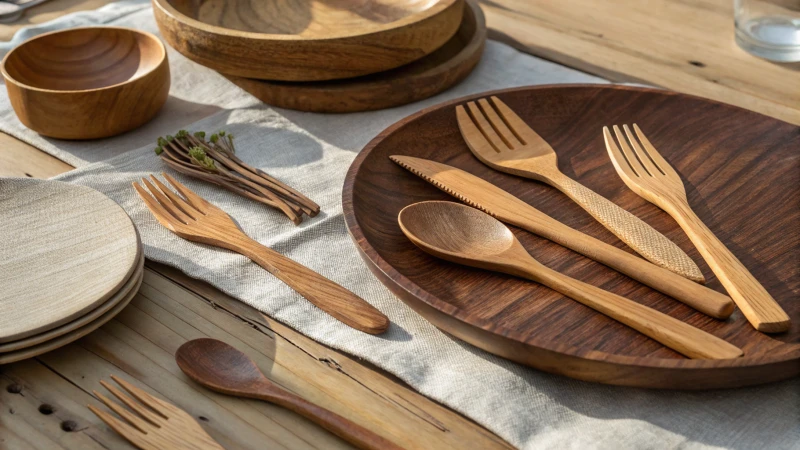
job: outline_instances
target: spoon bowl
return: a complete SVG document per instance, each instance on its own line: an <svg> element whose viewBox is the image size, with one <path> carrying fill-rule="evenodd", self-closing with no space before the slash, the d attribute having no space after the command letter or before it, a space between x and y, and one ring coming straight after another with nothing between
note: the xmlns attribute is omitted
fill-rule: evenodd
<svg viewBox="0 0 800 450"><path fill-rule="evenodd" d="M398 223L404 234L416 245L428 253L441 258L462 263L466 260L476 261L501 256L520 245L509 228L491 216L471 207L458 203L443 201L427 201L410 205L401 210L398 216Z"/></svg>

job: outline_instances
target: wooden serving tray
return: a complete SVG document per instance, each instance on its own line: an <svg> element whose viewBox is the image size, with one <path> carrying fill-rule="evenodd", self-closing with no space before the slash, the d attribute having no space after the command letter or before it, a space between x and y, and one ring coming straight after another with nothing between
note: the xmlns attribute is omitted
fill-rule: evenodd
<svg viewBox="0 0 800 450"><path fill-rule="evenodd" d="M485 19L479 5L474 0L466 0L461 24L456 34L435 52L409 64L389 71L348 79L317 82L287 82L262 80L225 75L230 81L264 102L277 107L304 111L326 113L344 113L384 109L422 100L439 93L462 81L476 66L483 52L487 35Z"/></svg>
<svg viewBox="0 0 800 450"><path fill-rule="evenodd" d="M425 109L389 127L370 142L352 164L345 181L343 203L347 226L369 269L402 300L442 330L490 352L539 369L589 381L641 387L689 389L724 388L759 384L797 376L800 371L800 268L800 158L800 128L744 109L695 97L657 90L609 85L562 85L519 88L477 95ZM544 286L521 279L444 262L422 252L404 237L396 221L399 210L412 203L428 200L456 200L389 160L389 155L406 155L430 159L466 170L497 185L558 220L611 244L630 250L567 197L545 184L494 171L474 158L459 134L454 106L487 95L497 95L555 148L562 171L638 216L678 244L698 263L712 289L725 291L678 225L665 213L629 190L615 173L604 146L601 130L604 125L638 123L658 149L684 179L689 201L699 216L749 269L789 314L793 324L789 332L770 336L755 331L738 311L726 322L710 318L615 271L556 244L513 227L514 233L535 258L553 269L654 308L742 347L745 356L730 360L692 360Z"/></svg>

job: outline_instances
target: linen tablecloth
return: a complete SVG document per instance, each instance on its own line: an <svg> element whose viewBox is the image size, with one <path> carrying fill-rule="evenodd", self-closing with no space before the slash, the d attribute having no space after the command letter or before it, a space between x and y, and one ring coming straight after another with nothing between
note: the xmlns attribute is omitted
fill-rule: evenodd
<svg viewBox="0 0 800 450"><path fill-rule="evenodd" d="M341 115L325 115L276 109L262 103L214 72L191 62L168 47L172 78L171 96L157 118L139 129L113 138L90 142L69 142L41 137L19 124L4 93L0 98L0 129L80 168L55 178L96 188L120 204L129 213L141 233L146 257L175 267L214 286L320 342L362 358L398 376L416 390L468 416L520 448L710 448L765 449L800 448L800 383L796 380L743 389L702 392L672 392L616 387L582 382L534 370L494 356L440 332L392 295L365 267L347 233L341 208L341 191L347 168L364 145L386 126L426 106L473 93L514 86L554 83L605 83L601 79L524 54L498 42L489 41L480 65L463 83L429 100L382 111ZM215 187L179 176L189 187L230 213L250 236L352 290L387 314L393 323L386 335L370 336L351 329L322 312L243 256L181 240L158 224L132 190L131 182L166 169L153 152L156 137L182 129L213 131L223 129L234 134L241 158L299 189L322 206L322 214L296 227L278 212ZM108 24L142 29L158 34L148 0L127 0L94 11L74 14L18 33L12 42L0 45L0 54L33 35L54 29L85 25Z"/></svg>

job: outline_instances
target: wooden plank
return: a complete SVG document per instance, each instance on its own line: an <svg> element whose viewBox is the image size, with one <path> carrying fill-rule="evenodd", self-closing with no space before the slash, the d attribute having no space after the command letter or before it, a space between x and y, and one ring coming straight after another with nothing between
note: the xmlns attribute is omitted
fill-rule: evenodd
<svg viewBox="0 0 800 450"><path fill-rule="evenodd" d="M546 0L481 0L486 15L491 37L504 41L523 51L616 81L638 81L735 105L800 125L800 64L776 64L752 56L737 47L733 39L733 21L732 2L717 0L665 0L642 2L638 0L572 0L565 2Z"/></svg>

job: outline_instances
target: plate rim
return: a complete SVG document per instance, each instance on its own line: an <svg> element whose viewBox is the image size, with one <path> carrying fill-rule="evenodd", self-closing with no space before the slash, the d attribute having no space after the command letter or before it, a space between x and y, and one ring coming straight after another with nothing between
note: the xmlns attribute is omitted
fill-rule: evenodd
<svg viewBox="0 0 800 450"><path fill-rule="evenodd" d="M625 90L691 98L739 109L754 114L762 114L706 98L655 88L611 84L571 83L526 86L507 88L468 95L427 107L392 124L369 141L353 161L345 177L342 197L343 211L348 232L360 254L370 268L378 271L406 293L429 307L433 308L466 326L540 351L556 352L562 355L601 364L608 364L645 369L693 371L703 371L711 369L746 369L800 361L800 344L790 351L774 354L723 360L636 357L598 351L579 351L573 346L555 347L541 344L541 338L530 341L521 340L519 334L513 331L498 333L497 325L489 326L486 320L472 317L463 310L440 300L397 271L393 266L381 257L364 235L355 215L353 200L355 181L361 167L374 148L386 138L412 122L435 110L453 107L464 102L492 95L534 90L581 88ZM403 296L397 295L405 304L409 303ZM381 280L380 281L394 293L394 289ZM416 292L410 292L408 286L415 288ZM573 351L565 353L564 347ZM462 311L462 315L452 314ZM732 384L738 387L744 384ZM767 116L773 120L781 120Z"/></svg>

